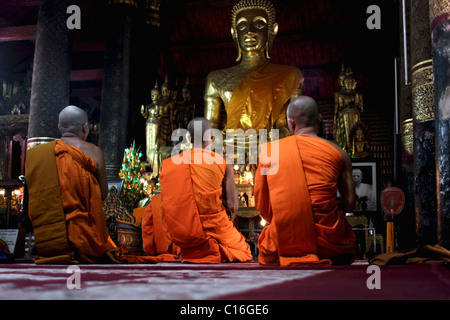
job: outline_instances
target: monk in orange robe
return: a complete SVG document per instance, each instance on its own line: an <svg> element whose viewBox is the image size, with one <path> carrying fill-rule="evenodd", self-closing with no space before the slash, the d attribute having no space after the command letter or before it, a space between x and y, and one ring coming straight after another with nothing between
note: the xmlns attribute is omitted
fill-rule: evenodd
<svg viewBox="0 0 450 320"><path fill-rule="evenodd" d="M29 214L33 227L37 249L40 257L35 263L75 263L79 261L89 263L120 262L117 258L118 249L109 236L102 207L102 200L106 197L108 192L103 151L92 143L86 142L89 131L87 114L81 109L74 106L69 106L60 111L58 127L62 134L61 139L34 147L27 151L26 181L29 193Z"/></svg>
<svg viewBox="0 0 450 320"><path fill-rule="evenodd" d="M238 195L233 179L233 167L225 162L224 158L209 149L213 139L210 122L203 118L194 118L188 125L188 129L195 148L183 152L179 155L164 160L160 177L161 194L163 218L167 227L167 233L174 244L180 248L179 254L182 262L199 263L243 262L252 260L250 249L243 236L234 226L230 220L226 211L234 212L239 208ZM203 141L197 145L193 138L196 134L196 130L200 130ZM176 162L174 157L187 160L181 163Z"/></svg>
<svg viewBox="0 0 450 320"><path fill-rule="evenodd" d="M142 215L142 229L143 251L149 256L157 257L159 261L175 261L179 255L179 249L172 241L169 237L167 231L167 227L165 223L162 209L161 194L155 194L152 198L150 203L145 207L139 209L140 211L144 211Z"/></svg>
<svg viewBox="0 0 450 320"><path fill-rule="evenodd" d="M347 154L334 143L318 137L316 133L319 115L316 103L312 98L302 96L292 100L288 107L287 113L289 129L293 135L277 141L270 142L260 155L260 162L256 173L254 190L256 206L263 218L270 224L264 228L258 240L259 262L265 265L279 265L286 266L308 264L346 264L354 261L356 237L343 212L352 212L356 202L355 190L352 178L352 164ZM278 150L274 144L278 144L279 153L267 155L269 150ZM341 202L337 203L336 196L338 189L341 195Z"/></svg>

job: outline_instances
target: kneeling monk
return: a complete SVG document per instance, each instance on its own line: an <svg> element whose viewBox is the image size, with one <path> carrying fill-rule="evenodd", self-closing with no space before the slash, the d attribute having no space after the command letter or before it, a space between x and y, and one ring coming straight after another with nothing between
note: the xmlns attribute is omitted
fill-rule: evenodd
<svg viewBox="0 0 450 320"><path fill-rule="evenodd" d="M289 129L293 135L271 143L279 145L279 154L272 154L270 159L260 156L260 161L255 178L254 194L256 206L263 218L270 223L262 232L258 240L259 262L265 265L280 265L285 266L307 264L332 263L338 264L351 263L354 259L355 253L354 248L356 237L351 227L345 217L344 212L352 212L355 206L356 198L352 175L352 164L347 154L335 144L317 136L316 132L319 116L316 102L308 97L302 96L292 100L288 107L287 113ZM336 198L338 187L342 198L342 203L338 204ZM268 145L267 150L277 150L274 146Z"/></svg>
<svg viewBox="0 0 450 320"><path fill-rule="evenodd" d="M92 143L85 142L89 133L88 118L84 110L74 106L69 106L60 111L58 127L62 134L61 139L34 147L27 151L26 180L29 196L29 214L33 227L37 249L40 257L35 263L57 263L64 264L75 263L79 260L88 263L119 262L116 258L116 253L118 249L109 236L102 207L102 202L108 192L103 151Z"/></svg>
<svg viewBox="0 0 450 320"><path fill-rule="evenodd" d="M233 169L231 165L225 163L225 159L208 149L212 142L211 127L210 122L203 118L194 118L188 125L188 129L195 147L175 157L186 160L179 164L173 157L164 160L160 177L163 216L167 227L167 233L175 245L179 247L179 252L182 262L201 263L242 262L252 260L250 249L243 236L234 226L227 215L226 209L234 213L238 208L238 195L233 179ZM196 133L203 140L200 144L197 139ZM222 193L226 199L222 204Z"/></svg>

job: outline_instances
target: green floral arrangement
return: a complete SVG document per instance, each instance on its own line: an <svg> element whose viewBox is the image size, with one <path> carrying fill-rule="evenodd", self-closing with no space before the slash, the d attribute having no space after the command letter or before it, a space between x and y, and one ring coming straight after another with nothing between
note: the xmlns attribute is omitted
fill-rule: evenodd
<svg viewBox="0 0 450 320"><path fill-rule="evenodd" d="M130 147L125 149L121 170L119 173L119 177L124 181L123 186L123 190L121 194L121 200L123 205L132 216L133 210L137 206L138 202L144 198L145 196L143 189L143 185L141 182L141 176L145 171L145 167L143 163L141 163L140 159L142 155L142 152L140 152L140 147L136 149L134 140L133 143Z"/></svg>

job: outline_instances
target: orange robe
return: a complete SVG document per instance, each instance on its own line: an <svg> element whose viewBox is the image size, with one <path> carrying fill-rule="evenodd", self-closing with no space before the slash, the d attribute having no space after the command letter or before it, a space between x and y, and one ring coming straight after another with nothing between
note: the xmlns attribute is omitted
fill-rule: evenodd
<svg viewBox="0 0 450 320"><path fill-rule="evenodd" d="M299 69L295 67L275 64L268 62L260 67L249 73L242 79L234 91L226 108L227 118L226 129L241 129L246 130L251 128L256 130L263 129L270 129L267 124L273 124L283 110L285 104L302 84L304 79Z"/></svg>
<svg viewBox="0 0 450 320"><path fill-rule="evenodd" d="M178 252L179 248L175 245L173 243L169 237L167 231L167 227L164 220L161 207L161 193L153 196L150 203L145 207L139 209L144 211L142 218L142 229L143 251L149 256L155 256L161 261L175 261L178 256Z"/></svg>
<svg viewBox="0 0 450 320"><path fill-rule="evenodd" d="M258 240L259 260L261 264L290 266L291 265L329 263L350 263L354 258L355 252L354 248L356 237L344 214L337 204L336 197L339 174L344 164L344 160L339 152L325 140L307 136L290 136L273 143L279 143L279 157L272 156L271 166L278 169L278 173L265 175L261 174L261 170L269 165L262 165L268 162L267 158L262 157L256 174L254 191L256 206L263 218L270 223L263 230Z"/></svg>
<svg viewBox="0 0 450 320"><path fill-rule="evenodd" d="M77 148L68 145L60 140L34 147L27 151L27 173L26 177L29 194L29 214L33 225L36 243L40 258L36 263L75 263L74 258L90 263L111 262L119 262L116 257L118 249L109 236L103 211L100 187L94 175L97 169L96 163Z"/></svg>
<svg viewBox="0 0 450 320"><path fill-rule="evenodd" d="M200 149L186 151L191 153L191 164L175 164L171 158L164 160L160 177L162 201L162 207L169 237L180 249L181 262L201 263L242 262L252 260L250 249L243 236L234 226L230 220L222 203L222 184L224 177L226 165L224 159L213 152ZM209 156L218 158L219 163L206 164L204 160L200 165L197 160ZM185 152L181 157L186 156Z"/></svg>

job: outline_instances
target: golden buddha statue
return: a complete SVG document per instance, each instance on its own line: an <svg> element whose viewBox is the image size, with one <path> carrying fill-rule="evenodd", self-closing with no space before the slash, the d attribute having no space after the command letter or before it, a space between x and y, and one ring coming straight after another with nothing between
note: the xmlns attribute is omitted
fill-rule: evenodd
<svg viewBox="0 0 450 320"><path fill-rule="evenodd" d="M335 94L335 106L333 126L333 134L336 141L339 146L348 152L352 152L352 143L350 133L354 126L360 119L360 115L363 111L363 99L361 94L356 92L355 88L357 83L350 68L348 68L345 76L342 81L342 86L341 91Z"/></svg>
<svg viewBox="0 0 450 320"><path fill-rule="evenodd" d="M245 131L252 128L256 130L265 129L269 131L273 128L280 129L287 133L286 110L290 98L300 95L303 82L303 76L297 67L275 64L270 61L270 54L273 42L278 30L278 25L275 19L275 9L272 3L266 0L242 0L233 7L231 33L236 45L239 64L229 68L213 71L207 75L204 100L205 104L205 117L210 120L213 128L222 129L241 129ZM226 120L221 118L221 111L224 106L226 113Z"/></svg>
<svg viewBox="0 0 450 320"><path fill-rule="evenodd" d="M171 137L173 129L172 126L173 111L174 107L174 102L171 96L171 90L166 75L165 81L161 87L161 97L157 104L160 106L160 112L161 116L160 123L160 132L159 141L160 147L165 147L171 145Z"/></svg>
<svg viewBox="0 0 450 320"><path fill-rule="evenodd" d="M152 177L157 177L161 170L161 154L159 149L160 145L159 143L160 127L160 107L158 103L160 99L160 92L158 87L158 83L156 81L155 87L151 91L151 97L152 103L147 105L141 105L141 113L144 118L146 118L145 133L146 131L146 152L147 162L152 168Z"/></svg>

